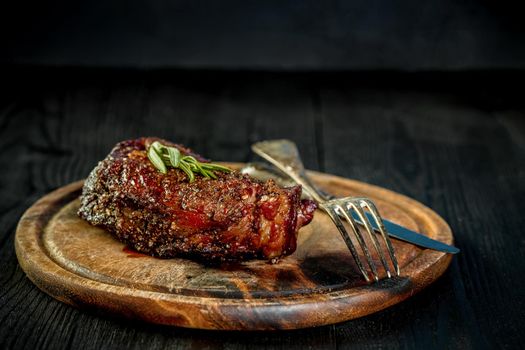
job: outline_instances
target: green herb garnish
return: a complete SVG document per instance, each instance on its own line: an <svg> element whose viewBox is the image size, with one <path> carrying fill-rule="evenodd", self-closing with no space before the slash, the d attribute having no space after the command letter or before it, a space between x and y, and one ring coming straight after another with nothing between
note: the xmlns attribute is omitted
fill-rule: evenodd
<svg viewBox="0 0 525 350"><path fill-rule="evenodd" d="M199 162L194 156L183 156L177 148L163 145L159 141L154 141L147 150L147 155L152 164L162 173L166 175L168 167L177 168L185 172L190 182L195 181L195 174L199 174L207 178L211 178L216 179L215 171L232 172L229 168L218 164L210 163L205 163Z"/></svg>

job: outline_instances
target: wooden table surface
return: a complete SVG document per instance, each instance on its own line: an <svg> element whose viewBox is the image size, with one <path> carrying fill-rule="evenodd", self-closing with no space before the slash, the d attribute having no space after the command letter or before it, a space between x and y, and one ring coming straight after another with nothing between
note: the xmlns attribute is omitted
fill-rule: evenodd
<svg viewBox="0 0 525 350"><path fill-rule="evenodd" d="M525 339L522 329L525 320L524 283L525 113L522 84L514 89L509 81L523 82L524 72L417 73L273 73L153 71L48 68L3 67L3 91L0 100L0 280L0 348L98 349L103 348L163 349L242 349L437 348L519 348ZM295 331L265 332L221 332L173 328L108 317L94 312L81 312L44 294L27 279L17 262L12 240L19 217L32 203L49 191L84 177L118 140L151 134L185 144L213 159L244 162L254 159L248 146L259 139L290 138L298 144L308 168L368 182L405 194L433 208L450 224L461 251L443 277L430 287L402 303L371 316L330 326Z"/></svg>

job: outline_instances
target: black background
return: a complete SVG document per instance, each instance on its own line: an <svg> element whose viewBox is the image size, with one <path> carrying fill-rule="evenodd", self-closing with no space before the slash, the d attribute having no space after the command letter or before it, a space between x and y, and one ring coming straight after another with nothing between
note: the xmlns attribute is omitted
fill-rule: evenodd
<svg viewBox="0 0 525 350"><path fill-rule="evenodd" d="M216 69L303 70L360 70L364 69L435 70L525 68L525 57L523 7L519 1L499 0L423 0L392 1L384 0L358 1L245 1L241 0L207 1L122 0L110 1L44 1L34 2L23 0L4 3L0 12L1 37L5 53L0 59L5 62L56 65L77 65L123 67L171 67Z"/></svg>
<svg viewBox="0 0 525 350"><path fill-rule="evenodd" d="M238 1L206 2L157 1L13 2L1 5L0 110L0 348L73 348L310 349L369 348L521 348L522 342L525 241L523 237L525 185L525 102L524 97L525 59L523 10L511 1L389 1L264 2ZM461 252L441 279L407 301L370 316L340 324L304 330L280 332L214 332L158 326L100 315L94 310L79 311L47 296L29 281L17 263L13 243L16 225L23 212L37 199L52 190L84 177L118 140L153 134L182 143L215 160L253 161L248 145L258 140L287 137L297 142L308 168L368 182L408 195L434 209L450 224Z"/></svg>

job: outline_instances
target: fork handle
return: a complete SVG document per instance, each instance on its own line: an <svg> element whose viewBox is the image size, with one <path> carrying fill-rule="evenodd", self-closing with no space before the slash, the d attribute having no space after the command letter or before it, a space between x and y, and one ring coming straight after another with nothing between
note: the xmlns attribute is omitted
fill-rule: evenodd
<svg viewBox="0 0 525 350"><path fill-rule="evenodd" d="M318 190L316 188L306 175L305 170L295 143L286 139L282 139L278 140L270 140L258 142L252 145L253 152L257 154L275 166L290 177L297 183L301 185L305 191L309 193L314 200L320 204L326 202L328 198Z"/></svg>

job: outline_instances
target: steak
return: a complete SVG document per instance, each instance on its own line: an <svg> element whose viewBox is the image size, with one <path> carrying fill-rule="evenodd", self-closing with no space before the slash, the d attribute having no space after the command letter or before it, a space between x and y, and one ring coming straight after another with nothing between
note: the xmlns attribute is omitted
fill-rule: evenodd
<svg viewBox="0 0 525 350"><path fill-rule="evenodd" d="M309 200L301 200L301 187L280 188L273 180L261 182L236 171L228 173L216 172L216 180L197 175L194 182L189 182L186 174L178 168L170 168L166 175L159 172L148 159L147 150L151 143L158 141L165 145L177 148L184 155L191 155L203 162L207 161L184 146L155 138L142 138L118 143L107 157L94 168L85 182L81 197L81 204L78 215L90 223L104 228L121 241L140 252L161 258L186 257L206 262L241 261L251 259L267 259L273 261L295 252L298 230L312 220L316 204Z"/></svg>

